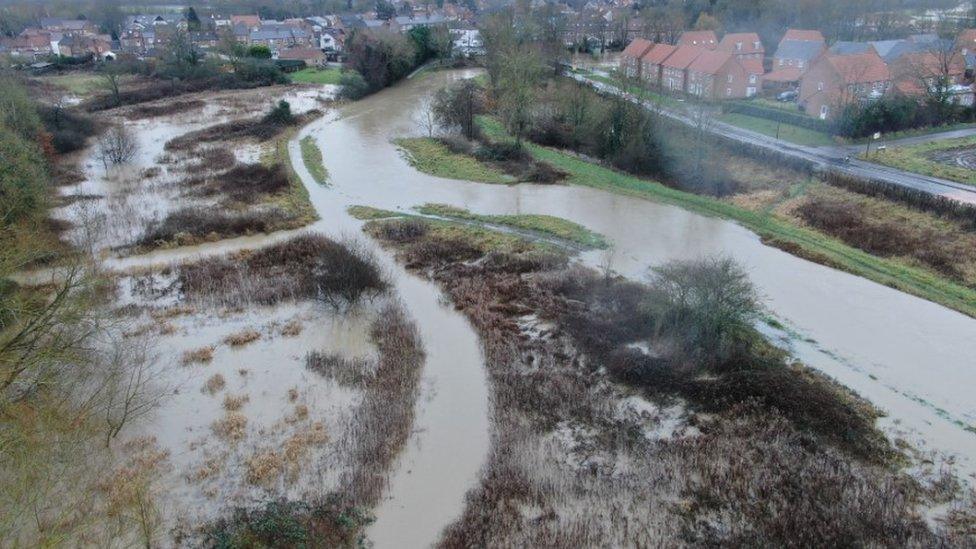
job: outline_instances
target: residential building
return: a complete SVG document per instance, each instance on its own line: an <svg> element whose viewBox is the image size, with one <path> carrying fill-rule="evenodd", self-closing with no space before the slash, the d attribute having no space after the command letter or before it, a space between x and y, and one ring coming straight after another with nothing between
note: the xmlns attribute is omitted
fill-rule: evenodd
<svg viewBox="0 0 976 549"><path fill-rule="evenodd" d="M281 60L304 61L308 66L321 67L326 64L326 54L321 50L316 48L298 47L280 49L277 54L277 59Z"/></svg>
<svg viewBox="0 0 976 549"><path fill-rule="evenodd" d="M731 53L720 51L714 51L704 50L689 65L687 69L687 89L688 93L703 99L714 100L740 98L746 98L746 85L748 81L745 69Z"/></svg>
<svg viewBox="0 0 976 549"><path fill-rule="evenodd" d="M656 86L661 85L662 63L679 47L667 44L656 44L653 48L646 53L641 59L641 79L649 85Z"/></svg>
<svg viewBox="0 0 976 549"><path fill-rule="evenodd" d="M421 15L401 16L395 17L393 21L401 32L407 32L416 27L437 26L446 25L451 21L443 15L434 13L430 15L420 14Z"/></svg>
<svg viewBox="0 0 976 549"><path fill-rule="evenodd" d="M789 29L779 43L773 57L772 71L796 66L801 72L809 67L810 63L826 50L825 40L819 31L811 30Z"/></svg>
<svg viewBox="0 0 976 549"><path fill-rule="evenodd" d="M719 42L716 33L710 30L704 30L702 31L686 31L681 34L677 42L677 46L691 46L703 48L709 50L715 50Z"/></svg>
<svg viewBox="0 0 976 549"><path fill-rule="evenodd" d="M762 60L765 52L764 47L758 34L754 33L729 33L724 36L715 49L727 52L739 58L754 58Z"/></svg>
<svg viewBox="0 0 976 549"><path fill-rule="evenodd" d="M242 25L251 30L258 30L262 25L259 15L231 15L230 22L231 26L235 26Z"/></svg>
<svg viewBox="0 0 976 549"><path fill-rule="evenodd" d="M268 47L274 52L283 47L302 46L307 46L311 45L310 36L304 30L280 24L266 25L261 26L258 30L252 30L247 38L250 45L263 45Z"/></svg>
<svg viewBox="0 0 976 549"><path fill-rule="evenodd" d="M688 68L695 59L704 52L709 50L694 46L678 46L661 64L661 86L666 90L673 92L687 92L687 72Z"/></svg>
<svg viewBox="0 0 976 549"><path fill-rule="evenodd" d="M641 64L641 60L647 52L654 48L654 43L644 38L637 38L630 42L621 54L620 63L620 72L627 78L640 78L642 69Z"/></svg>
<svg viewBox="0 0 976 549"><path fill-rule="evenodd" d="M817 59L801 79L799 98L799 105L810 115L824 120L837 115L848 104L854 101L864 101L878 98L889 90L891 83L891 74L883 59L873 50L862 53L844 55L826 54Z"/></svg>

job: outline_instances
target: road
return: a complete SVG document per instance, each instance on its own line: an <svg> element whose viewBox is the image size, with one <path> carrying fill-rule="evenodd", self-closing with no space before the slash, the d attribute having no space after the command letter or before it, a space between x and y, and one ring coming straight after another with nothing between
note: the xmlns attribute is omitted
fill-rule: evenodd
<svg viewBox="0 0 976 549"><path fill-rule="evenodd" d="M868 162L854 158L851 149L846 147L814 147L794 144L712 119L707 126L707 130L719 136L773 151L809 162L815 169L825 172L833 172L872 181L887 183L962 202L976 205L976 187L939 178L917 174L894 168ZM592 80L581 74L569 73L570 77L591 86L602 93L621 96L637 104L642 103L640 99L612 85ZM938 134L908 138L898 141L907 144L951 137L962 137L976 134L976 129L966 129ZM645 103L645 108L652 109L674 120L695 127L697 123L685 113L656 104ZM849 155L851 160L845 160Z"/></svg>

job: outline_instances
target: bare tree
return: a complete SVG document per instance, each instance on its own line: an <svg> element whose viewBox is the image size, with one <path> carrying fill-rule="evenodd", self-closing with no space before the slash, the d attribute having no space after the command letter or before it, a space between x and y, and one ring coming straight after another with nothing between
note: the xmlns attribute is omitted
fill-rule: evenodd
<svg viewBox="0 0 976 549"><path fill-rule="evenodd" d="M162 378L157 357L154 352L151 340L146 337L132 338L122 341L120 337L114 337L107 342L106 350L98 353L95 362L95 370L101 374L100 385L96 394L106 424L105 445L109 446L113 438L117 437L124 427L132 421L155 408L167 392L165 388L159 384L158 379Z"/></svg>
<svg viewBox="0 0 976 549"><path fill-rule="evenodd" d="M96 152L97 157L102 160L104 166L108 168L109 164L116 165L127 163L134 157L137 150L137 143L133 135L124 126L118 125L106 131L98 141Z"/></svg>
<svg viewBox="0 0 976 549"><path fill-rule="evenodd" d="M426 133L428 138L432 138L438 126L437 120L434 107L434 99L428 96L422 100L419 110L413 116L414 122Z"/></svg>

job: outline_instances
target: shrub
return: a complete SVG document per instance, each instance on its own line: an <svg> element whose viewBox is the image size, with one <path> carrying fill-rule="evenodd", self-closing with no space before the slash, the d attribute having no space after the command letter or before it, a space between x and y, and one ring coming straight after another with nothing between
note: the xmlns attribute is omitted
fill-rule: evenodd
<svg viewBox="0 0 976 549"><path fill-rule="evenodd" d="M295 123L295 117L291 114L290 104L284 100L280 100L276 106L264 117L263 122L267 124L290 125Z"/></svg>
<svg viewBox="0 0 976 549"><path fill-rule="evenodd" d="M340 87L339 96L345 99L356 100L361 98L368 94L370 90L368 84L362 76L362 75L355 71L344 71L340 77Z"/></svg>

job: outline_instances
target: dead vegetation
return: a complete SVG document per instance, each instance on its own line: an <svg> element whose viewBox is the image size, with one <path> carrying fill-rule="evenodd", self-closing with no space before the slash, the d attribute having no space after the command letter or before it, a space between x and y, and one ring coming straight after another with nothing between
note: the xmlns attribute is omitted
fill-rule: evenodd
<svg viewBox="0 0 976 549"><path fill-rule="evenodd" d="M205 104L204 101L197 99L191 100L177 100L158 104L144 105L139 105L129 110L126 114L127 118L131 120L136 120L177 114L184 113L202 108Z"/></svg>
<svg viewBox="0 0 976 549"><path fill-rule="evenodd" d="M882 200L822 185L810 193L792 209L803 222L823 232L874 255L905 258L911 262L931 269L949 278L976 288L976 233L959 222L943 219Z"/></svg>
<svg viewBox="0 0 976 549"><path fill-rule="evenodd" d="M201 348L185 351L181 357L181 363L185 366L195 364L207 364L211 362L213 358L214 348L211 346L206 346Z"/></svg>
<svg viewBox="0 0 976 549"><path fill-rule="evenodd" d="M210 258L177 266L177 288L191 300L210 300L220 306L239 306L247 304L271 305L286 300L316 299L334 306L346 305L381 294L389 286L372 257L363 249L354 243L340 243L319 235L303 235L261 249L241 252L222 257Z"/></svg>
<svg viewBox="0 0 976 549"><path fill-rule="evenodd" d="M302 220L293 214L281 208L273 207L264 208L255 211L229 212L201 206L190 206L173 211L161 220L151 223L137 241L136 246L143 249L191 245L228 238L259 233L269 233L279 229L294 228L303 224Z"/></svg>
<svg viewBox="0 0 976 549"><path fill-rule="evenodd" d="M201 144L207 143L231 141L245 139L255 139L261 141L272 139L293 125L301 125L317 113L311 113L298 117L293 117L289 123L276 118L261 116L247 119L235 120L211 126L179 136L167 142L164 147L166 151L189 151Z"/></svg>
<svg viewBox="0 0 976 549"><path fill-rule="evenodd" d="M232 347L242 347L260 339L261 337L261 333L253 329L248 328L232 334L230 334L224 338L223 343Z"/></svg>
<svg viewBox="0 0 976 549"><path fill-rule="evenodd" d="M246 416L239 412L235 411L228 411L223 417L213 422L211 428L215 435L221 439L228 442L237 442L243 440L246 434L247 420Z"/></svg>
<svg viewBox="0 0 976 549"><path fill-rule="evenodd" d="M445 532L441 547L471 547L487 541L502 546L654 546L658 545L765 546L844 544L888 546L958 544L967 540L956 531L932 530L915 511L928 497L918 483L893 468L898 462L885 437L873 425L876 411L849 392L800 365L792 365L752 330L748 315L731 317L720 310L741 311L751 300L734 270L718 265L675 265L648 286L583 269L565 269L565 262L541 261L526 252L484 252L469 243L439 243L444 252L424 255L409 252L429 236L406 236L396 228L387 242L416 269L435 279L481 333L492 388L493 438L491 454L479 486L468 495L463 516ZM635 398L658 413L622 413ZM669 422L663 409L685 410ZM711 349L707 357L694 352L699 347ZM370 231L381 238L387 231L373 227Z"/></svg>

